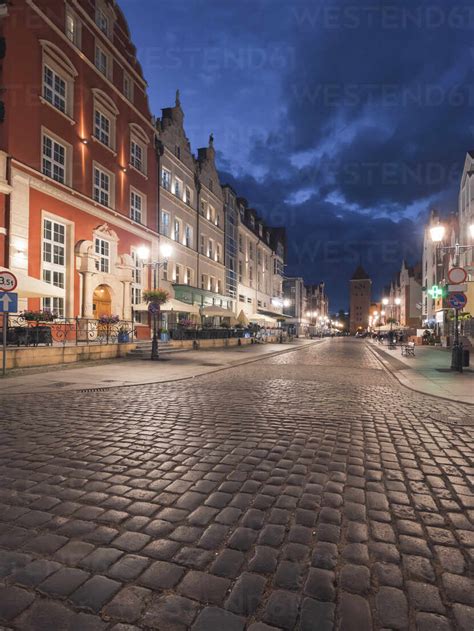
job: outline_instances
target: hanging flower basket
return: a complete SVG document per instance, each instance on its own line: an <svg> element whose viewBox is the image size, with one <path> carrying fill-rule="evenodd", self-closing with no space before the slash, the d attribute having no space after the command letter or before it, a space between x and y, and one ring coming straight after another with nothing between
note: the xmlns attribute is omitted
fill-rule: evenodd
<svg viewBox="0 0 474 631"><path fill-rule="evenodd" d="M147 303L155 304L160 305L164 304L170 299L170 294L167 290L163 289L157 289L153 290L147 290L142 293L143 300Z"/></svg>
<svg viewBox="0 0 474 631"><path fill-rule="evenodd" d="M57 316L52 312L48 310L30 311L28 310L21 313L20 317L24 318L24 320L34 322L52 322Z"/></svg>

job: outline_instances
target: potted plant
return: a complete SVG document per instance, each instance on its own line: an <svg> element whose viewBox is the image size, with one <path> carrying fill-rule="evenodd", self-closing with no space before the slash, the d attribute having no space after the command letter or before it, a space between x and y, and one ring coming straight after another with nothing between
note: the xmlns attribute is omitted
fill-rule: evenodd
<svg viewBox="0 0 474 631"><path fill-rule="evenodd" d="M130 340L130 332L127 326L123 325L121 325L118 330L118 343L128 343Z"/></svg>
<svg viewBox="0 0 474 631"><path fill-rule="evenodd" d="M27 310L21 313L20 316L29 322L37 322L35 323L44 322L52 322L57 317L54 313L46 309L47 310L41 310L35 311L31 310Z"/></svg>

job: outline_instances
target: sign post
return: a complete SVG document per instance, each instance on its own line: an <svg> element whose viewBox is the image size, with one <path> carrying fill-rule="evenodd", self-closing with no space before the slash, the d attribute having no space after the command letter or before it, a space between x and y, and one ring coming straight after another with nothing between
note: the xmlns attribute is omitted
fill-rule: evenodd
<svg viewBox="0 0 474 631"><path fill-rule="evenodd" d="M460 291L461 286L458 291L451 291L448 295L447 303L455 311L455 321L454 338L452 352L452 358L451 369L463 373L463 346L459 340L459 311L463 309L467 303L467 298L464 292ZM467 277L467 273L465 269L456 265L448 270L448 278L451 284L455 286L459 286L465 282Z"/></svg>
<svg viewBox="0 0 474 631"><path fill-rule="evenodd" d="M3 377L6 373L6 357L7 343L8 321L8 317L9 313L16 313L18 310L18 294L11 292L2 292L0 295L0 309L3 314L2 331L2 371Z"/></svg>

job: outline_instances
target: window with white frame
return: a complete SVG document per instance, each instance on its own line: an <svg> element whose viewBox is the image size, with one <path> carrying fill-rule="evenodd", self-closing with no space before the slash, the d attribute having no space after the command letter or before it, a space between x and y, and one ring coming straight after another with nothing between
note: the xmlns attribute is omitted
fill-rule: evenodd
<svg viewBox="0 0 474 631"><path fill-rule="evenodd" d="M65 290L66 268L66 226L59 222L45 218L43 222L42 249L42 275L44 281L61 289ZM45 297L42 304L43 308L49 310L59 317L64 317L65 297Z"/></svg>
<svg viewBox="0 0 474 631"><path fill-rule="evenodd" d="M216 250L216 261L218 262L222 262L222 249L221 244L217 243Z"/></svg>
<svg viewBox="0 0 474 631"><path fill-rule="evenodd" d="M241 234L239 234L238 241L239 252L243 253L243 239Z"/></svg>
<svg viewBox="0 0 474 631"><path fill-rule="evenodd" d="M185 202L186 204L191 205L192 199L191 194L191 190L190 188L186 186L185 191Z"/></svg>
<svg viewBox="0 0 474 631"><path fill-rule="evenodd" d="M81 22L75 13L68 7L66 8L65 25L65 32L67 37L76 47L80 48L81 42Z"/></svg>
<svg viewBox="0 0 474 631"><path fill-rule="evenodd" d="M97 237L95 239L95 253L97 257L96 262L96 269L101 272L106 273L110 273L110 242L101 238Z"/></svg>
<svg viewBox="0 0 474 631"><path fill-rule="evenodd" d="M97 26L103 33L109 37L111 32L111 24L110 17L106 10L104 6L98 5L96 8L95 21Z"/></svg>
<svg viewBox="0 0 474 631"><path fill-rule="evenodd" d="M200 236L200 253L204 255L205 253L205 237L202 233Z"/></svg>
<svg viewBox="0 0 474 631"><path fill-rule="evenodd" d="M201 288L207 290L208 290L208 276L205 274L201 274Z"/></svg>
<svg viewBox="0 0 474 631"><path fill-rule="evenodd" d="M219 278L217 281L217 292L220 294L222 294L222 282Z"/></svg>
<svg viewBox="0 0 474 631"><path fill-rule="evenodd" d="M43 96L45 100L65 114L67 110L67 82L65 78L57 73L57 72L45 64L43 67Z"/></svg>
<svg viewBox="0 0 474 631"><path fill-rule="evenodd" d="M163 261L162 266L162 279L166 281L168 280L168 261Z"/></svg>
<svg viewBox="0 0 474 631"><path fill-rule="evenodd" d="M214 243L212 239L209 239L208 244L208 252L207 254L209 258L213 259L214 255Z"/></svg>
<svg viewBox="0 0 474 631"><path fill-rule="evenodd" d="M48 132L43 132L42 137L42 173L58 182L65 184L69 184L70 151L70 147L56 138Z"/></svg>
<svg viewBox="0 0 474 631"><path fill-rule="evenodd" d="M170 236L170 214L162 209L161 214L161 234L168 237Z"/></svg>
<svg viewBox="0 0 474 631"><path fill-rule="evenodd" d="M96 165L93 167L93 196L94 200L106 206L113 207L113 175Z"/></svg>
<svg viewBox="0 0 474 631"><path fill-rule="evenodd" d="M190 248L192 247L192 237L193 233L192 228L190 225L186 225L185 229L184 242L185 245Z"/></svg>
<svg viewBox="0 0 474 631"><path fill-rule="evenodd" d="M175 282L176 284L180 284L181 280L181 266L177 264L175 266Z"/></svg>
<svg viewBox="0 0 474 631"><path fill-rule="evenodd" d="M139 223L143 223L145 207L143 195L134 190L130 190L130 218Z"/></svg>
<svg viewBox="0 0 474 631"><path fill-rule="evenodd" d="M239 260L238 265L238 269L239 283L242 283L243 279L243 265L242 260Z"/></svg>
<svg viewBox="0 0 474 631"><path fill-rule="evenodd" d="M174 187L173 192L175 196L181 199L182 197L182 189L183 185L181 180L179 178L175 177L174 182Z"/></svg>
<svg viewBox="0 0 474 631"><path fill-rule="evenodd" d="M136 305L140 304L142 300L142 281L143 265L135 249L131 249L131 255L133 262L132 276L131 293L131 304Z"/></svg>
<svg viewBox="0 0 474 631"><path fill-rule="evenodd" d="M143 173L146 173L145 160L146 150L142 143L132 137L130 145L130 163L134 168Z"/></svg>
<svg viewBox="0 0 474 631"><path fill-rule="evenodd" d="M123 79L123 93L126 98L131 102L133 102L134 92L134 84L133 80L128 73L124 72Z"/></svg>
<svg viewBox="0 0 474 631"><path fill-rule="evenodd" d="M98 45L96 45L95 50L95 66L104 76L108 78L110 74L111 70L111 61L109 55Z"/></svg>
<svg viewBox="0 0 474 631"><path fill-rule="evenodd" d="M206 216L207 214L207 205L205 201L203 200L201 200L200 205L200 211L203 216Z"/></svg>
<svg viewBox="0 0 474 631"><path fill-rule="evenodd" d="M180 237L181 227L179 219L175 219L174 221L173 228L173 237L176 242L180 242Z"/></svg>
<svg viewBox="0 0 474 631"><path fill-rule="evenodd" d="M171 190L171 173L168 169L162 168L161 179L161 183L163 188L169 191Z"/></svg>
<svg viewBox="0 0 474 631"><path fill-rule="evenodd" d="M185 284L190 285L192 284L192 271L190 268L186 268L185 280Z"/></svg>
<svg viewBox="0 0 474 631"><path fill-rule="evenodd" d="M210 276L209 283L209 289L214 292L215 290L216 292L216 279L212 276Z"/></svg>
<svg viewBox="0 0 474 631"><path fill-rule="evenodd" d="M102 143L107 146L111 147L111 122L108 116L106 116L100 109L95 109L94 114L94 136Z"/></svg>

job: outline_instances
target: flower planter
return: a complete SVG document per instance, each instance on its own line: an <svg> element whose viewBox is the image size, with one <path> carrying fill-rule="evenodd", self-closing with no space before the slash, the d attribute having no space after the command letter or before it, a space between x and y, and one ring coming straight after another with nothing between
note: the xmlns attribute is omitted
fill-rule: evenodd
<svg viewBox="0 0 474 631"><path fill-rule="evenodd" d="M118 335L118 343L129 343L130 339L130 333L128 332L119 332Z"/></svg>

